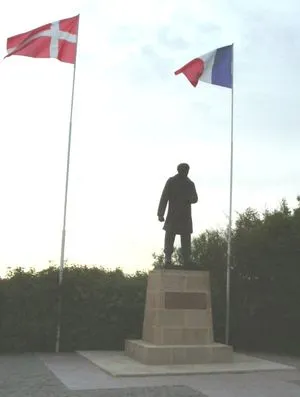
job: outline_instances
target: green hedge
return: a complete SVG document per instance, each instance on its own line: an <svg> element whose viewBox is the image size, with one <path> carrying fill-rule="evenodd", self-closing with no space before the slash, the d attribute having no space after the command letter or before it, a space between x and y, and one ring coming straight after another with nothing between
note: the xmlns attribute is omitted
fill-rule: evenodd
<svg viewBox="0 0 300 397"><path fill-rule="evenodd" d="M133 276L125 276L120 269L110 272L95 267L91 268L83 266L65 267L64 275L63 288L61 335L61 351L71 351L79 349L123 349L125 338L137 338L141 336L147 277L145 273L137 273ZM40 272L16 270L11 273L8 278L0 281L0 311L1 315L0 332L0 352L53 351L55 346L57 313L58 279L57 269L51 267Z"/></svg>

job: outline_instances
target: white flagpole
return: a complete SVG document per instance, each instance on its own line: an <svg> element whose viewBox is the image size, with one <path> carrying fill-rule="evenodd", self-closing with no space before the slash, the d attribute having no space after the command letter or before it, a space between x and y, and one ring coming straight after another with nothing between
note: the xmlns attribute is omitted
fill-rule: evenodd
<svg viewBox="0 0 300 397"><path fill-rule="evenodd" d="M65 189L64 203L63 222L62 234L61 245L61 249L60 262L58 284L58 308L57 319L56 342L55 350L57 354L60 350L61 319L62 307L62 292L61 290L63 278L63 274L65 258L65 249L66 227L67 205L68 197L69 175L71 146L72 128L73 107L75 84L76 68L77 54L79 26L79 14L78 17L78 22L77 37L75 53L75 60L73 70L73 80L72 85L71 104L70 112L69 131L68 140L67 159Z"/></svg>
<svg viewBox="0 0 300 397"><path fill-rule="evenodd" d="M227 260L226 283L226 321L225 338L225 342L228 346L229 342L230 330L230 278L231 256L232 229L232 207L233 175L233 120L234 98L234 44L232 44L232 78L231 101L231 126L230 149L230 183L229 206L229 218L227 239Z"/></svg>

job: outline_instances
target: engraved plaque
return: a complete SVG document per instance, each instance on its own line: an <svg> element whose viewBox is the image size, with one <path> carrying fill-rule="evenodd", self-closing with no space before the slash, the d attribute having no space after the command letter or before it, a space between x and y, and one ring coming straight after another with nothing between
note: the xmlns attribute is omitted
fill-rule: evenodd
<svg viewBox="0 0 300 397"><path fill-rule="evenodd" d="M165 292L165 309L175 309L198 310L202 310L207 309L207 297L206 293L184 292Z"/></svg>

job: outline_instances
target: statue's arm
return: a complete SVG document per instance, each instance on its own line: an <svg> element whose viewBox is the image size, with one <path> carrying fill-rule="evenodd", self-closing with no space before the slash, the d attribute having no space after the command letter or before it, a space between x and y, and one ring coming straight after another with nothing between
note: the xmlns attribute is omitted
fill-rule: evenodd
<svg viewBox="0 0 300 397"><path fill-rule="evenodd" d="M195 185L192 181L191 197L191 204L197 203L198 201L198 197L197 192L195 186Z"/></svg>
<svg viewBox="0 0 300 397"><path fill-rule="evenodd" d="M164 217L165 212L166 208L169 198L169 179L166 183L161 196L158 208L158 210L157 214L159 218Z"/></svg>

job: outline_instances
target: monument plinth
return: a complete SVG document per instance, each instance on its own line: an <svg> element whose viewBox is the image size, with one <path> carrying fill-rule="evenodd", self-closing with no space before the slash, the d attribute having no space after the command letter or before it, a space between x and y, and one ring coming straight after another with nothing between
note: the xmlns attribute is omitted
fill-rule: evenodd
<svg viewBox="0 0 300 397"><path fill-rule="evenodd" d="M159 365L213 363L232 362L233 352L230 346L214 343L209 272L205 271L171 270L154 270L149 273L146 298L142 340L127 340L125 344L125 353L130 357L144 364Z"/></svg>

